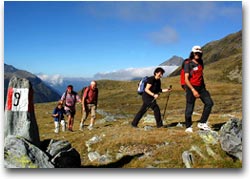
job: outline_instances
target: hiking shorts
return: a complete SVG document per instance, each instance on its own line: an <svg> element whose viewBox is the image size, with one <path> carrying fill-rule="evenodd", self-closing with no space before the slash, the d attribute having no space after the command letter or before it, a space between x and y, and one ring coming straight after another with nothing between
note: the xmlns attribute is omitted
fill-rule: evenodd
<svg viewBox="0 0 250 179"><path fill-rule="evenodd" d="M85 111L83 111L83 116L81 117L85 120L86 120L90 112L91 114L91 118L96 119L96 105L94 104L87 104L85 107Z"/></svg>
<svg viewBox="0 0 250 179"><path fill-rule="evenodd" d="M74 117L75 113L75 111L71 110L67 110L65 111L67 116L71 115L69 116Z"/></svg>

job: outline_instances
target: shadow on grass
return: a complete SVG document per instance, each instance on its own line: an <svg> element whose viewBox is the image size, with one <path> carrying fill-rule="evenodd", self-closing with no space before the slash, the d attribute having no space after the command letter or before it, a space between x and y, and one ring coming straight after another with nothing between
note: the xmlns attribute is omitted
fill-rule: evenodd
<svg viewBox="0 0 250 179"><path fill-rule="evenodd" d="M212 124L211 128L213 129L211 130L218 131L222 128L221 127L227 122L224 122L222 123ZM163 127L165 128L172 127L176 127L179 123L180 124L184 127L185 127L185 122L174 122L169 124L168 124Z"/></svg>
<svg viewBox="0 0 250 179"><path fill-rule="evenodd" d="M129 155L124 156L119 160L118 161L103 165L94 166L92 165L82 166L82 168L121 168L125 165L129 163L135 158L137 158L145 154L141 153L140 154L132 155L133 156Z"/></svg>
<svg viewBox="0 0 250 179"><path fill-rule="evenodd" d="M226 122L222 122L224 123L213 124L212 127L212 129L215 131L219 131L221 128Z"/></svg>
<svg viewBox="0 0 250 179"><path fill-rule="evenodd" d="M165 125L167 129L167 127L176 127L179 123L184 127L185 126L185 122L175 122Z"/></svg>

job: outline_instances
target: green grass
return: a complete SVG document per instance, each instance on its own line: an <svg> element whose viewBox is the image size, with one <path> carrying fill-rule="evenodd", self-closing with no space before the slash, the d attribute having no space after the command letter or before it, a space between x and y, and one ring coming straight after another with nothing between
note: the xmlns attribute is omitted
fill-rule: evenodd
<svg viewBox="0 0 250 179"><path fill-rule="evenodd" d="M183 127L175 127L178 122L184 123L185 98L184 93L179 84L179 77L162 78L162 87L164 88L172 84L173 88L168 103L166 115L164 122L167 128L159 129L155 128L155 123L150 124L154 129L145 132L143 128L146 124L141 120L139 124L139 129L130 128L130 123L142 104L141 97L136 94L137 82L98 81L99 93L99 104L98 108L115 115L116 114L125 114L131 117L125 117L112 122L101 124L96 124L95 128L90 132L86 127L83 132L78 130L81 117L80 105L77 105L77 113L75 117L74 132L61 132L58 134L54 134L54 124L51 114L57 102L39 104L35 104L35 111L38 124L41 141L48 139L66 140L70 142L75 149L80 153L83 167L107 167L96 162L91 162L88 158L87 148L84 143L95 135L99 136L103 139L99 143L91 145L92 151L98 151L101 155L106 154L111 156L113 163L120 160L115 158L119 150L123 149L123 155L135 156L134 158L118 167L129 168L145 168L149 167L164 168L186 168L181 157L182 152L190 149L192 145L199 147L206 159L201 158L197 153L193 153L195 158L194 168L242 168L242 162L235 160L226 154L221 148L219 142L217 144L210 146L215 153L219 156L217 160L209 156L206 150L206 145L197 133L198 129L196 126L203 109L202 103L198 99L195 108L196 115L193 115L194 134L186 134ZM207 82L207 88L210 92L215 104L209 119L210 126L220 126L229 120L232 115L238 118L242 119L242 85L238 84L223 82L216 82L209 80ZM162 94L158 100L162 114L166 101L167 94ZM98 114L97 121L105 117ZM139 153L144 153L142 157L136 156ZM89 118L85 123L89 125ZM148 114L153 114L149 109Z"/></svg>

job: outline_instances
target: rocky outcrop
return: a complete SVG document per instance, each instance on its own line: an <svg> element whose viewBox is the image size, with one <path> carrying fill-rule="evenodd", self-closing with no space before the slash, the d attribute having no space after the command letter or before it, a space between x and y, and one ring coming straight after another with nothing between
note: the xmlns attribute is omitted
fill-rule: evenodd
<svg viewBox="0 0 250 179"><path fill-rule="evenodd" d="M21 136L35 145L38 146L40 145L40 140L38 128L36 120L34 111L33 96L33 89L31 84L29 80L15 77L12 77L9 83L5 111L5 125L4 130L5 138L12 135L15 136Z"/></svg>
<svg viewBox="0 0 250 179"><path fill-rule="evenodd" d="M223 125L219 133L219 138L222 149L230 155L231 155L237 158L242 161L242 122L243 121L236 118L231 118L227 123Z"/></svg>
<svg viewBox="0 0 250 179"><path fill-rule="evenodd" d="M81 166L81 162L80 155L71 145L68 141L59 140L55 140L51 139L49 144L46 149L46 152L51 155L52 160L51 160L55 165L56 168L78 168Z"/></svg>
<svg viewBox="0 0 250 179"><path fill-rule="evenodd" d="M219 154L214 151L213 150L210 146L217 145L217 144L221 146L222 150L224 151L232 157L241 161L242 161L242 120L235 118L231 118L225 124L224 123L219 131L219 132L211 130L207 131L200 130L198 133L201 139L203 139L203 140L206 145L206 151L202 150L197 146L196 145L192 145L189 150L183 152L182 155L183 163L185 164L186 168L193 168L194 163L199 160L201 159L205 159L207 158L205 154L207 152L208 156L213 158L213 160L221 160L222 158ZM196 155L193 155L195 151Z"/></svg>
<svg viewBox="0 0 250 179"><path fill-rule="evenodd" d="M7 168L54 168L54 164L50 162L50 159L48 155L36 146L31 143L23 137L13 136L9 136L5 138L4 155L4 166Z"/></svg>

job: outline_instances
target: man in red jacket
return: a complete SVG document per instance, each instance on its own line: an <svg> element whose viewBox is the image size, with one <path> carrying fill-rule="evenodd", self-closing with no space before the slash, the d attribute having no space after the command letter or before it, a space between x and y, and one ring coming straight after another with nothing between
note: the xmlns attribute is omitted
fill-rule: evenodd
<svg viewBox="0 0 250 179"><path fill-rule="evenodd" d="M83 130L84 124L89 114L90 112L91 114L90 124L88 127L89 130L92 130L93 128L94 123L96 118L96 112L98 100L98 92L97 83L96 81L92 81L90 85L84 91L82 99L82 109L83 113L80 125L80 130Z"/></svg>

